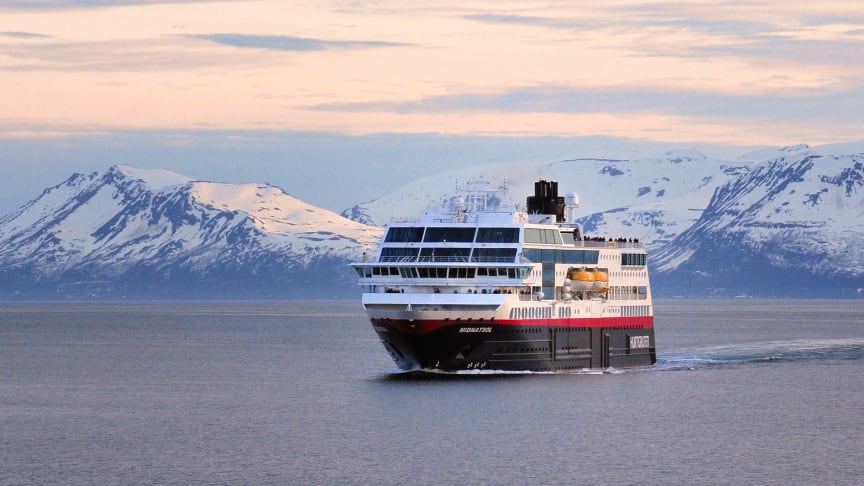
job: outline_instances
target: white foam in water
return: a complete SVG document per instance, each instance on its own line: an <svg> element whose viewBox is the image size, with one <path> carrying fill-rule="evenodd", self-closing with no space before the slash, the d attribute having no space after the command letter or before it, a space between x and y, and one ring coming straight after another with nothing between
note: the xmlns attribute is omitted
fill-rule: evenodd
<svg viewBox="0 0 864 486"><path fill-rule="evenodd" d="M656 370L694 369L724 366L734 366L753 363L774 362L808 361L833 359L837 360L860 359L864 356L864 339L801 339L786 341L776 341L746 345L727 345L704 348L695 353L681 354L660 354ZM647 367L643 369L647 371L652 369Z"/></svg>

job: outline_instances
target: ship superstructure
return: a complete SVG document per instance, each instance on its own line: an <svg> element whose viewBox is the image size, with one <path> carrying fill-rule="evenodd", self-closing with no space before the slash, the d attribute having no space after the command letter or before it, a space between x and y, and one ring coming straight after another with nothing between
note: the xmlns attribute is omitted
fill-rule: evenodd
<svg viewBox="0 0 864 486"><path fill-rule="evenodd" d="M557 182L540 180L524 211L504 212L487 210L491 192L475 189L452 199L444 211L428 211L419 221L390 223L374 256L352 265L358 273L363 307L383 344L400 369L550 371L651 365L656 361L652 303L644 245L634 239L587 237L572 220L578 200L573 193L559 197Z"/></svg>

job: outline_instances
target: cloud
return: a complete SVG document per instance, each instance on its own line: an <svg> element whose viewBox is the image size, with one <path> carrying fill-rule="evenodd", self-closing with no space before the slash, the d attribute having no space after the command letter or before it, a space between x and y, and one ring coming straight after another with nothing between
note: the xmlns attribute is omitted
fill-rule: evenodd
<svg viewBox="0 0 864 486"><path fill-rule="evenodd" d="M864 114L864 99L860 95L863 87L851 87L845 90L800 89L754 94L727 94L705 91L645 87L603 88L581 88L562 86L528 87L492 94L471 93L430 97L411 102L336 103L311 106L312 110L342 112L388 112L409 113L476 112L481 111L505 113L607 113L622 114L646 112L677 116L714 118L750 118L768 121L797 120L819 120L852 124Z"/></svg>
<svg viewBox="0 0 864 486"><path fill-rule="evenodd" d="M33 10L54 9L83 8L128 6L135 6L151 4L167 4L190 3L217 2L225 0L6 0L0 6L0 10L5 9L29 9Z"/></svg>
<svg viewBox="0 0 864 486"><path fill-rule="evenodd" d="M718 17L707 20L695 15L689 16L668 12L660 8L660 3L645 6L610 7L607 15L576 17L551 17L510 14L475 14L462 16L467 20L490 23L542 27L559 30L578 31L610 29L631 31L661 27L682 29L709 34L732 34L737 35L762 33L776 30L775 26L769 23L743 20L724 20Z"/></svg>
<svg viewBox="0 0 864 486"><path fill-rule="evenodd" d="M7 56L7 61L0 69L0 73L17 71L92 72L124 71L131 72L152 72L182 70L187 71L195 68L207 66L227 66L242 67L256 64L256 60L233 53L219 52L215 49L191 48L183 48L178 40L189 43L184 37L151 38L95 41L89 42L61 42L54 39L45 42L31 43L18 43L3 46L3 54Z"/></svg>
<svg viewBox="0 0 864 486"><path fill-rule="evenodd" d="M864 42L857 39L823 40L819 39L804 39L792 38L782 35L773 35L753 38L735 45L711 46L693 46L685 48L689 55L696 57L719 56L733 56L761 60L784 60L813 65L823 65L827 64L848 65L855 60L864 60Z"/></svg>
<svg viewBox="0 0 864 486"><path fill-rule="evenodd" d="M473 14L463 16L464 19L481 22L494 23L515 24L520 25L524 24L533 25L537 24L541 25L545 25L549 19L545 17L507 14Z"/></svg>
<svg viewBox="0 0 864 486"><path fill-rule="evenodd" d="M536 26L568 30L581 28L596 27L598 24L586 22L578 22L574 20L566 20L558 18L509 14L473 14L463 16L464 19L484 23L492 23L514 25Z"/></svg>
<svg viewBox="0 0 864 486"><path fill-rule="evenodd" d="M209 127L278 128L363 133L413 132L524 134L593 133L653 137L651 130L665 130L657 139L732 140L754 127L789 142L859 134L864 101L861 62L864 57L864 11L856 14L854 1L803 9L804 0L679 2L627 0L572 7L565 2L501 2L478 7L457 2L407 4L396 2L285 2L232 0L179 6L184 0L0 0L0 12L13 11L0 33L0 79L17 88L0 94L7 118L18 124L61 121L110 127ZM32 136L25 130L16 130L16 137Z"/></svg>
<svg viewBox="0 0 864 486"><path fill-rule="evenodd" d="M596 11L584 13L580 16L539 16L491 13L467 15L461 18L477 22L538 27L575 32L597 32L599 37L609 32L630 33L643 33L626 47L643 55L687 58L738 57L760 62L781 60L789 62L850 64L853 59L864 59L864 43L861 38L864 24L864 14L857 12L847 12L843 14L813 14L773 21L760 20L757 7L751 6L754 10L752 16L745 15L748 9L735 3L721 1L714 4L694 5L658 2L639 5L599 6ZM669 42L675 38L672 34L686 35L690 38L685 42ZM836 32L836 25L854 26L843 32ZM823 37L812 38L815 32Z"/></svg>
<svg viewBox="0 0 864 486"><path fill-rule="evenodd" d="M232 33L217 33L215 34L205 34L189 35L185 37L211 41L219 44L242 48L266 49L284 51L318 51L334 49L393 47L405 46L411 44L379 41L336 41L320 39L289 36L271 35L252 35Z"/></svg>
<svg viewBox="0 0 864 486"><path fill-rule="evenodd" d="M0 33L0 37L6 37L22 39L34 39L51 38L51 36L43 34L27 32L15 31L5 31Z"/></svg>

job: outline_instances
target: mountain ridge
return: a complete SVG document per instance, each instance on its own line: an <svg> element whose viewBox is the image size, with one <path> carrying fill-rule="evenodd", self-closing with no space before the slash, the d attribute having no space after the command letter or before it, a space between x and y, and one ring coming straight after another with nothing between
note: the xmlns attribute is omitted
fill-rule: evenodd
<svg viewBox="0 0 864 486"><path fill-rule="evenodd" d="M492 178L490 185L502 184L504 194L531 194L530 183L539 177L558 180L561 191L569 191L575 181L583 202L576 219L587 234L605 237L636 237L646 244L656 294L663 295L739 296L744 295L778 296L787 293L807 297L860 296L864 291L864 281L855 269L864 267L860 241L864 240L864 174L860 168L864 157L864 142L814 147L805 144L753 152L733 161L712 159L696 151L669 152L660 157L635 160L578 157L549 163L524 163L496 167L488 173L516 174L513 181ZM381 221L388 215L387 208L417 207L432 201L445 184L480 176L482 169L470 168L415 182L375 201L349 208L342 215L360 214L367 221Z"/></svg>
<svg viewBox="0 0 864 486"><path fill-rule="evenodd" d="M792 156L785 155L765 162L755 167L747 175L718 187L699 220L672 242L658 249L652 259L654 275L662 285L674 280L682 288L703 288L707 280L726 293L769 294L774 287L780 293L814 297L849 296L860 295L864 286L864 252L860 243L864 238L864 228L860 223L864 218L864 154L832 155L809 149Z"/></svg>
<svg viewBox="0 0 864 486"><path fill-rule="evenodd" d="M322 274L322 285L313 284L316 266L332 267L334 263L360 257L363 247L376 245L382 231L340 217L331 211L313 207L268 184L234 185L192 180L170 171L148 171L117 165L103 173L75 174L62 183L45 190L40 196L0 220L0 282L5 287L22 287L10 293L33 292L50 294L52 288L78 281L116 281L119 294L146 295L164 285L163 295L173 292L195 295L226 288L246 297L315 294L325 292L327 284L335 279ZM200 290L179 285L180 281L198 282ZM305 292L295 285L301 275L305 281ZM344 294L342 285L330 288ZM340 278L351 275L345 268ZM264 280L274 288L268 291Z"/></svg>
<svg viewBox="0 0 864 486"><path fill-rule="evenodd" d="M267 183L230 184L194 180L176 172L116 165L101 173L73 174L0 220L0 298L306 298L356 295L355 278L347 263L374 249L385 229L367 224L417 218L423 211L449 201L457 187L473 184L489 191L488 208L499 211L524 210L525 197L533 192L533 180L557 180L562 194L579 190L581 205L575 218L588 236L637 238L646 244L655 295L857 297L864 294L864 226L864 143L819 147L801 145L761 151L732 161L710 158L695 150L668 152L657 157L634 160L587 157L470 167L415 181L377 199L348 208L342 215L306 203Z"/></svg>

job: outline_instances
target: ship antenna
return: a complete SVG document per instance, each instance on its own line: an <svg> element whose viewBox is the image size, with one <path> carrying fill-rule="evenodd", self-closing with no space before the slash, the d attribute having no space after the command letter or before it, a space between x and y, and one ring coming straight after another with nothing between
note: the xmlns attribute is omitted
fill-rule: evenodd
<svg viewBox="0 0 864 486"><path fill-rule="evenodd" d="M576 220L574 215L575 209L579 207L579 198L577 194L573 192L568 192L565 197L565 203L567 211L567 215L566 220L568 223L572 223Z"/></svg>

